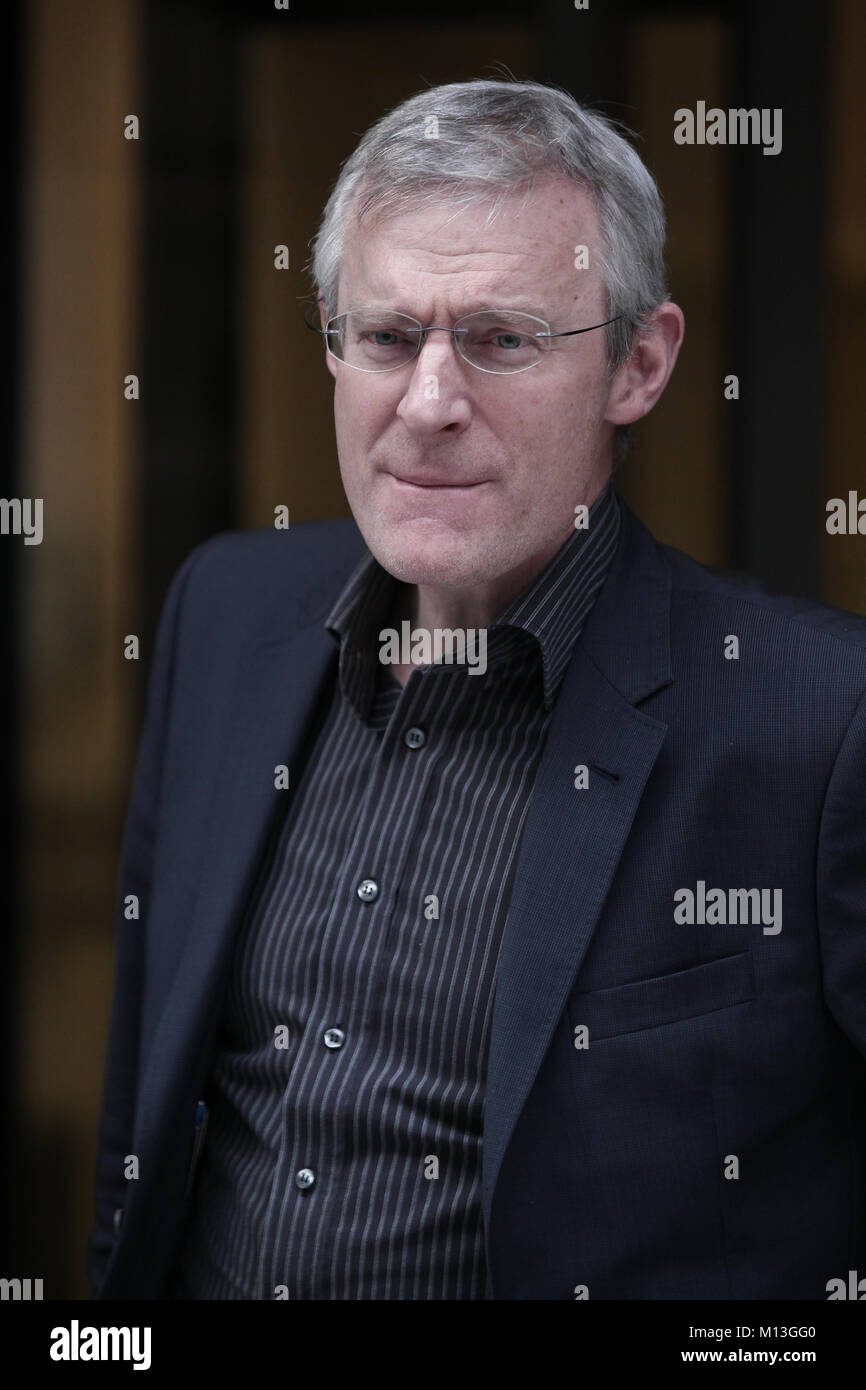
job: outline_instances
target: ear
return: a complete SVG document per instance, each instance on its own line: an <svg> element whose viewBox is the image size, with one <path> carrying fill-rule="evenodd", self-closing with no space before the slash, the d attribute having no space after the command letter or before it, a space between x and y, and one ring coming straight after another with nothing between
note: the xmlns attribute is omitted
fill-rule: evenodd
<svg viewBox="0 0 866 1390"><path fill-rule="evenodd" d="M321 328L324 330L327 325L326 311L324 298L320 294L317 298ZM332 376L336 379L336 369L335 360L332 354L326 350L325 355L325 363ZM327 350L327 340L325 340L325 345Z"/></svg>
<svg viewBox="0 0 866 1390"><path fill-rule="evenodd" d="M649 413L662 394L673 370L684 335L684 316L679 306L672 302L664 302L653 311L646 329L636 337L631 354L615 375L610 389L605 420L616 425L633 423Z"/></svg>

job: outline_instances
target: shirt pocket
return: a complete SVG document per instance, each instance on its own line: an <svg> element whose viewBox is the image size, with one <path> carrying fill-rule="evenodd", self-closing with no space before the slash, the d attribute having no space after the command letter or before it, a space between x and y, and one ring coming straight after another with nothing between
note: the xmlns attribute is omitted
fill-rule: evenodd
<svg viewBox="0 0 866 1390"><path fill-rule="evenodd" d="M757 995L751 951L747 950L682 970L600 990L573 993L568 1004L572 1025L587 1025L590 1040L595 1041L628 1033L646 1030L704 1015L752 1000Z"/></svg>

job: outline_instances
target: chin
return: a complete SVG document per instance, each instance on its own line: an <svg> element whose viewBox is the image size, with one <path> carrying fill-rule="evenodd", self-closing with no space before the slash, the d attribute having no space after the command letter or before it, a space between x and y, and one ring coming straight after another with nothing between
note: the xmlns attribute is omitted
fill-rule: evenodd
<svg viewBox="0 0 866 1390"><path fill-rule="evenodd" d="M390 574L404 583L426 588L463 588L475 582L477 576L473 570L464 571L464 567L449 562L441 556L434 561L421 556L389 548L375 555L379 562Z"/></svg>
<svg viewBox="0 0 866 1390"><path fill-rule="evenodd" d="M383 538L373 537L367 543L369 548L383 568L402 582L424 587L464 588L478 581L483 565L483 554L474 554L474 548L467 540L451 533L446 538L439 534L435 536L415 537L398 540L392 535Z"/></svg>

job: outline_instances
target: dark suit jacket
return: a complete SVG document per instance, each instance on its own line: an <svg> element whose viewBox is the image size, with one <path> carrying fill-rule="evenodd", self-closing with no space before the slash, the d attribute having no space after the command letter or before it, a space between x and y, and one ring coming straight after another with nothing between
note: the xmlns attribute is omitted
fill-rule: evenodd
<svg viewBox="0 0 866 1390"><path fill-rule="evenodd" d="M866 1266L866 619L801 600L770 595L756 582L709 569L655 540L625 505L619 548L560 688L528 815L501 953L490 1047L483 1148L483 1198L491 1297L502 1299L826 1298L826 1282ZM161 621L125 838L119 891L117 956L97 1176L97 1220L88 1251L89 1274L99 1298L161 1297L182 1230L192 1160L196 1105L206 1082L234 937L283 793L273 788L276 765L299 766L312 719L334 679L337 650L322 621L364 547L353 522L217 536L194 551L173 580ZM782 890L782 930L748 920L685 924L675 920L676 892L714 888ZM125 919L124 900L139 897L141 921ZM124 1158L138 1156L139 1178L124 1178ZM588 768L588 787L574 786L579 765Z"/></svg>

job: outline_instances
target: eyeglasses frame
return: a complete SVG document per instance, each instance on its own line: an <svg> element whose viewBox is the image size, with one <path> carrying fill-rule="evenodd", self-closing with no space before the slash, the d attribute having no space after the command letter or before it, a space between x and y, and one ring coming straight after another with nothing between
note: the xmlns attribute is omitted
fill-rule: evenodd
<svg viewBox="0 0 866 1390"><path fill-rule="evenodd" d="M303 315L306 326L326 339L326 349L335 359L351 369L361 371L367 374L379 374L400 369L407 366L418 357L426 342L427 334L432 331L441 331L451 334L455 341L455 347L462 360L484 374L515 375L542 364L543 357L523 367L498 372L479 366L463 355L456 341L458 334L468 333L468 329L446 327L434 325L423 326L415 317L396 310L392 311L419 325L417 330L407 329L406 332L419 332L418 344L412 356L403 362L390 367L376 368L364 368L348 362L333 353L327 340L329 336L338 335L339 330L331 329L329 325L344 314L331 316L324 329L310 322L309 316L310 305ZM531 335L537 338L549 339L576 336L606 326L623 318L622 313L602 323L584 328L557 333L548 332ZM540 323L547 323L543 319L521 310L492 307L472 312L479 313L519 313ZM360 312L367 308L372 309L377 306L356 306L343 314ZM471 313L460 318L472 317Z"/></svg>

